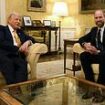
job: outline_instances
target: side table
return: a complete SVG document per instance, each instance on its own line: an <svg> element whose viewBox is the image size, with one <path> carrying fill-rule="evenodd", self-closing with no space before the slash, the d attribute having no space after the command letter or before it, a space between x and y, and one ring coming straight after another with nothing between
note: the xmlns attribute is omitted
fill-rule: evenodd
<svg viewBox="0 0 105 105"><path fill-rule="evenodd" d="M73 52L73 62L72 69L66 67L66 63L67 55L67 46L69 45L73 45L79 40L77 39L64 39L64 73L66 73L66 70L70 70L73 71L73 75L75 76L75 71L77 71L81 69L81 66L80 65L76 66L76 60L77 54Z"/></svg>

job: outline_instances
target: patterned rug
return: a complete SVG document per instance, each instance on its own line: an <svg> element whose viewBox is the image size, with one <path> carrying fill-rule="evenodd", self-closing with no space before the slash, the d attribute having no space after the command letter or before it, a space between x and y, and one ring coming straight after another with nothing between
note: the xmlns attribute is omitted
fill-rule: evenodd
<svg viewBox="0 0 105 105"><path fill-rule="evenodd" d="M52 61L46 62L42 62L37 64L37 78L49 77L61 74L65 73L64 72L64 60L63 59L61 60ZM72 60L68 59L67 60L67 64L66 62L67 68L73 69L72 68L72 64L73 64ZM81 71L77 71L79 72L76 72L76 76L80 76L81 78L80 74L81 76ZM69 70L67 70L67 73L73 75L73 72Z"/></svg>
<svg viewBox="0 0 105 105"><path fill-rule="evenodd" d="M52 83L51 81L50 83L52 86L53 87L49 86L44 90L43 88L44 91L42 92L43 94L38 94L40 95L35 96L35 100L31 101L33 103L37 103L38 105L49 105L50 102L50 105L61 105L61 102L63 102L61 97L63 92L62 93L62 89L65 89L61 87L64 86L61 83L56 85L52 85L53 82L54 84L54 79ZM59 75L64 73L64 60L55 60L57 61L53 61L38 63L37 66L37 78L43 78ZM85 91L85 90L82 86L81 84L77 85L73 85L70 81L68 86L71 86L68 88L64 88L69 90L67 90L69 94L68 95L68 100L66 104L62 104L65 105L105 105L105 102L101 103L92 103L92 98L90 99L84 100L81 98ZM81 70L82 71L77 71L76 73L76 77L79 76L79 78L83 78L84 74L83 76L83 71ZM72 60L67 59L67 66L68 68L72 68L72 64L73 64ZM73 74L73 72L68 70L67 73L71 74L72 76ZM89 87L88 86L87 87L85 83L85 88ZM38 103L39 101L41 103L39 104ZM35 104L31 104L29 105L33 105ZM76 83L74 82L73 82L74 84ZM95 87L91 88L94 89L94 88ZM38 90L36 91L38 92ZM66 94L66 92L64 93ZM67 95L64 95L66 96L67 96ZM49 87L49 90L48 88ZM40 90L39 92L40 93Z"/></svg>

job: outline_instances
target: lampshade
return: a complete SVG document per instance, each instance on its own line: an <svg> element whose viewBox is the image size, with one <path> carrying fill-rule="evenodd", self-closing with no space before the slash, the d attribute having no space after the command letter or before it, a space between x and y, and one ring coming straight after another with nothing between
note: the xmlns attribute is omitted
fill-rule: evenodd
<svg viewBox="0 0 105 105"><path fill-rule="evenodd" d="M65 16L68 16L68 11L67 4L64 2L55 2L53 9L53 14L57 16L63 16L61 17Z"/></svg>

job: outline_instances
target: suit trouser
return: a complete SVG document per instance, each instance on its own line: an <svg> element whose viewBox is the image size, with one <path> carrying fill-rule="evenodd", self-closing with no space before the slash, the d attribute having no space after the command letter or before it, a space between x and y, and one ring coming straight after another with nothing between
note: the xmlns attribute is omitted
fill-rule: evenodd
<svg viewBox="0 0 105 105"><path fill-rule="evenodd" d="M101 53L96 55L91 54L87 52L84 52L80 54L80 58L83 69L85 76L86 79L90 81L95 82L93 70L91 66L91 64L95 64L93 63L99 64L99 74L98 78L97 83L104 84L105 84L105 54Z"/></svg>
<svg viewBox="0 0 105 105"><path fill-rule="evenodd" d="M27 80L27 62L19 56L18 55L14 56L7 56L3 55L1 56L0 54L0 69L6 80L7 84L11 84L25 81Z"/></svg>

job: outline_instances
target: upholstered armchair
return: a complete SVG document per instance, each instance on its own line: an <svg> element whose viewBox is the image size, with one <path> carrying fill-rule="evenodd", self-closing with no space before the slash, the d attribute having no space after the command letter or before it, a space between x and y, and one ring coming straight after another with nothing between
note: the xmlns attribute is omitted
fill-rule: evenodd
<svg viewBox="0 0 105 105"><path fill-rule="evenodd" d="M28 68L28 79L36 79L36 71L37 63L41 54L47 53L48 49L47 50L47 45L46 44L36 43L34 44L33 44L29 47L29 51L26 60L27 58L28 66L27 64ZM0 86L3 85L5 85L5 79L2 74L1 72L0 75Z"/></svg>
<svg viewBox="0 0 105 105"><path fill-rule="evenodd" d="M48 36L46 31L40 30L42 31L31 31L31 33L30 33L32 37L37 41L35 42L42 43L47 43L48 39Z"/></svg>
<svg viewBox="0 0 105 105"><path fill-rule="evenodd" d="M84 50L79 43L75 43L73 47L73 52L79 54L83 52ZM95 76L96 79L98 75L95 75L99 73L99 64L93 64L90 66L92 66Z"/></svg>

